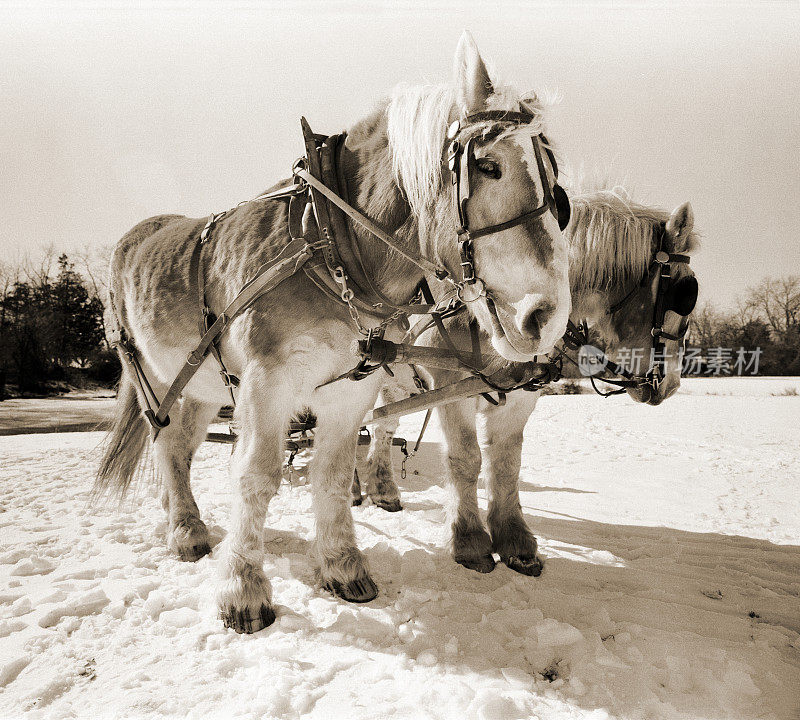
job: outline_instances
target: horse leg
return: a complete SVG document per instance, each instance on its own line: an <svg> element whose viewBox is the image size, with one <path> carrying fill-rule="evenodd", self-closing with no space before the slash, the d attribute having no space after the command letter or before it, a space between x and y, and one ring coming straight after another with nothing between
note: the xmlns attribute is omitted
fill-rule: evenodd
<svg viewBox="0 0 800 720"><path fill-rule="evenodd" d="M373 503L380 508L389 512L397 512L402 510L399 489L395 481L392 460L392 443L398 424L395 420L387 423L378 423L374 426L367 461L366 493Z"/></svg>
<svg viewBox="0 0 800 720"><path fill-rule="evenodd" d="M205 437L208 425L219 409L216 405L206 405L186 398L170 414L171 423L160 431L154 444L154 456L162 484L162 504L169 517L168 547L179 555L181 560L195 561L211 552L210 538L206 527L200 518L199 511L190 487L190 466L195 453Z"/></svg>
<svg viewBox="0 0 800 720"><path fill-rule="evenodd" d="M270 625L275 619L271 598L271 586L263 570L264 549L263 531L268 505L280 486L285 436L292 407L289 383L275 384L274 378L254 377L255 373L245 373L240 385L236 416L240 427L239 437L233 451L231 470L234 500L227 561L224 567L224 583L216 599L223 624L239 633L254 633Z"/></svg>
<svg viewBox="0 0 800 720"><path fill-rule="evenodd" d="M391 455L392 443L398 424L395 420L387 423L376 423L372 430L372 436L367 458L366 494L376 506L389 512L396 512L402 510L399 489L395 482Z"/></svg>
<svg viewBox="0 0 800 720"><path fill-rule="evenodd" d="M367 458L366 493L375 505L389 512L396 512L402 510L400 499L400 491L395 481L392 460L392 442L398 426L398 419L376 423L373 428L371 441ZM400 384L392 381L387 381L381 391L380 396L382 403L390 403L404 398L409 394Z"/></svg>
<svg viewBox="0 0 800 720"><path fill-rule="evenodd" d="M524 427L541 393L532 394L518 392L509 396L505 406L487 408L484 412L486 422L489 498L489 508L487 520L492 539L492 548L509 568L523 574L536 577L542 573L543 562L537 552L537 542L524 520L519 499L519 478Z"/></svg>
<svg viewBox="0 0 800 720"><path fill-rule="evenodd" d="M492 542L481 521L477 500L477 486L481 463L481 454L476 432L474 400L450 403L438 409L446 446L446 461L448 480L453 494L450 508L453 558L456 562L468 568L484 573L490 572L496 564L492 556Z"/></svg>
<svg viewBox="0 0 800 720"><path fill-rule="evenodd" d="M366 561L356 546L355 535L351 509L351 495L358 430L365 414L374 402L378 387L379 378L370 377L348 386L346 392L339 392L334 396L329 392L325 393L327 397L313 408L317 417L314 448L314 458L310 472L316 525L315 551L317 556L321 585L335 594L351 602L367 602L377 596L378 588L370 577Z"/></svg>

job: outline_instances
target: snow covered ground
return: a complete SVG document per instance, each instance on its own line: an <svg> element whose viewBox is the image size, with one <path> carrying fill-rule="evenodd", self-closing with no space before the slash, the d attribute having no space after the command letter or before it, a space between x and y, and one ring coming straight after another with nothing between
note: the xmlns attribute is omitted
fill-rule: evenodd
<svg viewBox="0 0 800 720"><path fill-rule="evenodd" d="M453 564L445 548L444 487L435 444L440 430L433 424L403 486L404 512L390 515L369 504L354 509L359 539L382 591L376 600L364 606L349 605L315 588L308 553L313 527L309 489L298 474L273 500L265 529L278 621L254 636L238 636L216 620L213 599L221 547L194 565L181 562L165 549L165 518L154 492L145 486L119 510L86 505L101 433L0 436L0 717L52 718L105 717L384 718L512 719L517 718L800 718L800 442L800 398L786 394L797 379L688 381L683 392L656 409L622 398L545 396L527 429L521 488L523 509L548 561L540 579L519 576L501 565L485 576ZM221 542L228 526L227 447L204 444L196 461L194 486L204 519ZM415 415L400 427L409 439L421 420Z"/></svg>

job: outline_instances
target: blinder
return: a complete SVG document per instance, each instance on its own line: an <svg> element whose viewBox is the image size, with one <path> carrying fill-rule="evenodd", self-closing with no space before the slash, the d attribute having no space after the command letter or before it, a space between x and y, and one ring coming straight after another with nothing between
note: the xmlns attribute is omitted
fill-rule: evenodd
<svg viewBox="0 0 800 720"><path fill-rule="evenodd" d="M685 317L691 314L696 305L698 294L698 284L695 276L686 276L671 284L666 294L666 303L667 309Z"/></svg>
<svg viewBox="0 0 800 720"><path fill-rule="evenodd" d="M567 228L571 217L571 205L566 191L557 183L555 183L552 190L557 213L557 218L560 230L563 231Z"/></svg>

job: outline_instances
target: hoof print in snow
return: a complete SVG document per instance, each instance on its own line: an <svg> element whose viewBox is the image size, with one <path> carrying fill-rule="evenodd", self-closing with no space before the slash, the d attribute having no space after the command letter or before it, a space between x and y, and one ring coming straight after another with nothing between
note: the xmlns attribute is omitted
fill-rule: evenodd
<svg viewBox="0 0 800 720"><path fill-rule="evenodd" d="M527 576L538 577L542 574L544 564L541 558L537 556L529 557L510 556L503 561L510 569Z"/></svg>
<svg viewBox="0 0 800 720"><path fill-rule="evenodd" d="M541 673L544 679L545 679L552 683L560 677L560 671L559 666L560 660L554 662Z"/></svg>
<svg viewBox="0 0 800 720"><path fill-rule="evenodd" d="M475 558L462 558L456 557L455 561L466 568L475 571L485 574L490 572L494 569L496 564L493 556L491 554Z"/></svg>
<svg viewBox="0 0 800 720"><path fill-rule="evenodd" d="M376 506L388 512L392 513L401 511L403 508L399 500L375 500L374 503Z"/></svg>
<svg viewBox="0 0 800 720"><path fill-rule="evenodd" d="M374 599L378 594L378 586L368 577L354 580L344 585L336 581L329 581L323 586L326 590L339 597L350 602L359 603L365 603Z"/></svg>
<svg viewBox="0 0 800 720"><path fill-rule="evenodd" d="M253 618L247 610L241 611L231 608L220 612L220 617L225 627L233 629L236 632L242 634L251 634L259 631L273 624L276 618L274 611L269 607L265 605L261 605L257 617Z"/></svg>

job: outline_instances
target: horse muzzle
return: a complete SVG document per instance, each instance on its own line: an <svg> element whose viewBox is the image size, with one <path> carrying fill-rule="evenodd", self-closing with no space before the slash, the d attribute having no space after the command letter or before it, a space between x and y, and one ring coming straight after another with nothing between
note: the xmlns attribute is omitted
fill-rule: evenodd
<svg viewBox="0 0 800 720"><path fill-rule="evenodd" d="M529 361L538 355L544 355L551 351L563 333L569 308L562 314L552 303L538 295L528 295L521 302L510 305L491 297L485 298L491 320L492 330L492 344L496 351L507 360L521 362ZM559 323L561 314L565 318L563 323Z"/></svg>
<svg viewBox="0 0 800 720"><path fill-rule="evenodd" d="M667 375L658 386L656 390L651 384L645 384L632 388L627 388L627 392L631 398L637 402L647 404L651 406L657 406L676 393L680 385L680 380Z"/></svg>

